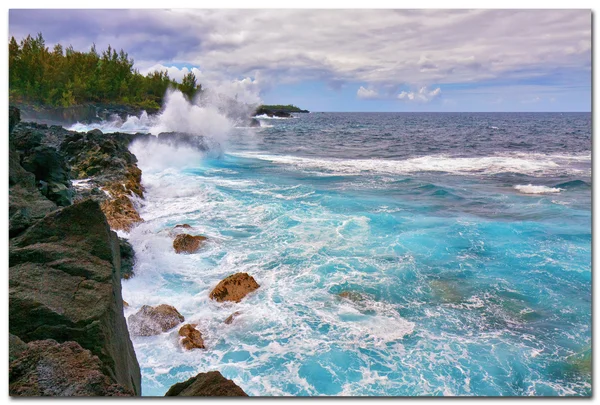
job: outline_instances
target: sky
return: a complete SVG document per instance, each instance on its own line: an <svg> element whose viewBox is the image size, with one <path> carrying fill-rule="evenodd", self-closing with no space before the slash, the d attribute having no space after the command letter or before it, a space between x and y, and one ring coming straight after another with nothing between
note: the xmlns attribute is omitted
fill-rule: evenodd
<svg viewBox="0 0 600 405"><path fill-rule="evenodd" d="M329 10L215 9L27 10L11 9L9 13L9 34L19 40L30 34L42 33L49 48L58 43L85 51L94 43L100 51L109 45L127 51L140 73L166 69L172 77L179 80L191 70L203 86L250 103L291 104L314 111L591 111L591 34L592 14L591 10L380 10Z"/></svg>

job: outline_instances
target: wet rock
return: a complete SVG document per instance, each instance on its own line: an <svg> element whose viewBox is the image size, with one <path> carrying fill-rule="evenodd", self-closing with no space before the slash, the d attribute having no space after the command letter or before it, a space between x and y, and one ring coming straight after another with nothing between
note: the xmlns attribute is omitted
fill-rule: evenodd
<svg viewBox="0 0 600 405"><path fill-rule="evenodd" d="M114 383L120 384L137 395L141 394L141 375L123 313L121 287L119 246L116 234L111 231L98 203L91 200L87 200L52 212L28 228L20 235L10 240L9 257L9 332L28 342L45 339L53 339L59 342L74 341L100 358L103 372L111 378Z"/></svg>
<svg viewBox="0 0 600 405"><path fill-rule="evenodd" d="M219 302L228 301L240 302L246 295L260 287L253 277L246 273L237 273L227 277L218 284L209 295L210 298Z"/></svg>
<svg viewBox="0 0 600 405"><path fill-rule="evenodd" d="M21 120L20 115L20 111L17 107L13 106L9 106L9 134L12 133L13 129L20 121Z"/></svg>
<svg viewBox="0 0 600 405"><path fill-rule="evenodd" d="M9 333L9 363L17 359L28 347L26 343L22 341L19 337Z"/></svg>
<svg viewBox="0 0 600 405"><path fill-rule="evenodd" d="M123 279L128 279L134 275L133 270L135 260L134 255L134 251L132 246L127 240L123 238L119 238L119 247L121 259L121 275Z"/></svg>
<svg viewBox="0 0 600 405"><path fill-rule="evenodd" d="M192 253L196 252L200 248L202 244L207 238L203 236L195 236L187 234L181 234L176 236L173 243L173 247L177 253Z"/></svg>
<svg viewBox="0 0 600 405"><path fill-rule="evenodd" d="M339 297L350 300L350 301L357 302L363 301L364 299L363 295L355 291L343 291L338 294Z"/></svg>
<svg viewBox="0 0 600 405"><path fill-rule="evenodd" d="M191 225L187 224L179 224L175 226L174 229L180 228L187 229L191 229L192 227Z"/></svg>
<svg viewBox="0 0 600 405"><path fill-rule="evenodd" d="M244 391L231 380L229 380L222 376L220 372L216 371L201 373L191 378L184 382L173 385L164 396L248 396Z"/></svg>
<svg viewBox="0 0 600 405"><path fill-rule="evenodd" d="M24 151L21 164L24 169L34 174L36 181L48 184L43 194L60 206L69 206L72 202L74 192L71 186L69 175L70 169L64 158L56 149L45 145L41 145L29 150Z"/></svg>
<svg viewBox="0 0 600 405"><path fill-rule="evenodd" d="M135 314L129 316L128 321L130 330L133 335L144 336L150 336L159 334L167 331L173 328L185 320L185 319L173 306L162 304L155 307L145 305Z"/></svg>
<svg viewBox="0 0 600 405"><path fill-rule="evenodd" d="M252 118L249 123L248 126L251 127L259 127L261 126L260 121L255 118Z"/></svg>
<svg viewBox="0 0 600 405"><path fill-rule="evenodd" d="M29 343L26 348L15 360L10 363L9 372L9 395L14 396L133 396L133 392L119 384L115 384L108 375L103 372L102 362L88 350L84 349L77 343L71 341L60 344L53 340L42 340Z"/></svg>
<svg viewBox="0 0 600 405"><path fill-rule="evenodd" d="M124 299L123 301L123 307L125 308L129 307L128 301L127 303Z"/></svg>
<svg viewBox="0 0 600 405"><path fill-rule="evenodd" d="M201 332L196 329L194 324L187 324L180 328L178 334L184 338L181 341L182 346L187 350L191 350L196 348L203 349L205 348L204 343Z"/></svg>
<svg viewBox="0 0 600 405"><path fill-rule="evenodd" d="M101 203L101 208L106 217L111 229L116 230L122 230L128 232L137 224L143 221L133 204L130 198L125 195L121 195L113 199L106 200Z"/></svg>
<svg viewBox="0 0 600 405"><path fill-rule="evenodd" d="M242 313L238 311L236 311L224 320L224 323L227 324L231 324L236 317Z"/></svg>

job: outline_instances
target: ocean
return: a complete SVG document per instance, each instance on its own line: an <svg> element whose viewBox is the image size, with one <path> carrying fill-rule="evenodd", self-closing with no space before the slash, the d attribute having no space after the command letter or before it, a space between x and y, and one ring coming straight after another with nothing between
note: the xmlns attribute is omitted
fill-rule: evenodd
<svg viewBox="0 0 600 405"><path fill-rule="evenodd" d="M131 337L142 372L143 396L162 396L171 385L205 371L218 370L253 396L314 396L318 395L389 396L582 396L591 395L591 132L591 113L299 113L290 119L260 119L261 127L249 128L230 123L213 111L200 113L184 128L201 128L212 148L206 152L188 148L130 146L142 171L146 197L135 202L144 221L126 235L136 253L135 276L122 282L127 317L144 305L171 304L203 333L207 350L185 351L178 343L177 329L153 337ZM248 272L261 287L238 304L213 302L207 295L221 279L236 272ZM181 117L157 126L157 119L146 115L119 122L72 126L75 130L135 131L180 130ZM179 255L172 248L174 225L191 224L193 233L209 237L208 243L197 254ZM230 325L222 322L235 311L241 312Z"/></svg>

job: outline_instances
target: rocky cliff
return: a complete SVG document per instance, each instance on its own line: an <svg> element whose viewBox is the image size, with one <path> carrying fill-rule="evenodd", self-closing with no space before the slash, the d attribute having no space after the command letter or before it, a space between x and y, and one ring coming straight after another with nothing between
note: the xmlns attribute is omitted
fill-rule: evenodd
<svg viewBox="0 0 600 405"><path fill-rule="evenodd" d="M141 395L141 375L123 314L121 291L121 251L117 235L110 228L99 201L89 198L70 204L75 192L70 183L69 164L60 148L64 134L62 129L19 124L19 111L11 108L9 124L9 316L11 362L9 366L9 390L11 395ZM47 191L48 182L57 182L64 185L71 199L63 202Z"/></svg>

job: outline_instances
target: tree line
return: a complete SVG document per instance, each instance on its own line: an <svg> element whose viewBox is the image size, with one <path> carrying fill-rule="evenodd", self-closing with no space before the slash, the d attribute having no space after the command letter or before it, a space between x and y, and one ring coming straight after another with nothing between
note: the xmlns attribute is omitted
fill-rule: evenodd
<svg viewBox="0 0 600 405"><path fill-rule="evenodd" d="M133 68L134 61L122 49L118 52L110 46L99 54L94 44L88 52L75 51L71 45L65 49L61 44L56 44L51 51L46 46L42 34L38 33L36 37L29 35L18 43L13 36L9 43L9 97L12 102L30 102L53 106L67 106L96 102L125 104L147 109L159 109L166 91L170 87L177 88L190 99L203 90L192 71L185 75L181 83L171 79L166 71L156 71L143 75Z"/></svg>

